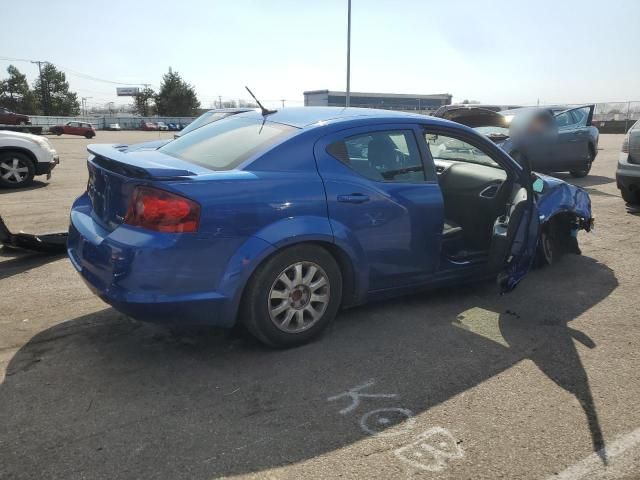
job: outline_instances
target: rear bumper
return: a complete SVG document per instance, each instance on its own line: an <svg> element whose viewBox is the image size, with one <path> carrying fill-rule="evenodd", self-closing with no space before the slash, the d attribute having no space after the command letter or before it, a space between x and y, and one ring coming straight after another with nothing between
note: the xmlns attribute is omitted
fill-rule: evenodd
<svg viewBox="0 0 640 480"><path fill-rule="evenodd" d="M200 238L195 234L178 235L152 232L123 225L110 232L104 229L92 219L90 203L86 194L77 199L73 207L67 247L70 260L92 292L119 311L139 320L157 323L174 324L207 325L227 327L233 326L242 285L240 276L229 275L228 266L243 239L224 239Z"/></svg>
<svg viewBox="0 0 640 480"><path fill-rule="evenodd" d="M55 155L50 162L40 162L36 164L35 169L35 176L43 175L47 174L46 175L50 174L53 169L60 163L59 156Z"/></svg>
<svg viewBox="0 0 640 480"><path fill-rule="evenodd" d="M627 190L631 192L640 190L640 164L629 163L627 154L620 153L620 156L616 172L616 181L618 189L623 190Z"/></svg>

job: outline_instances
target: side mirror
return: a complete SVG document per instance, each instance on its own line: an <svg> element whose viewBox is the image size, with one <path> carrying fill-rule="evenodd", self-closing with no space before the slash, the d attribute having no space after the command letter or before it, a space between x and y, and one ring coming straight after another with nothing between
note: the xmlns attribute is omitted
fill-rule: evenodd
<svg viewBox="0 0 640 480"><path fill-rule="evenodd" d="M542 179L538 178L533 182L532 187L533 191L536 193L540 193L543 191L544 187L544 182Z"/></svg>

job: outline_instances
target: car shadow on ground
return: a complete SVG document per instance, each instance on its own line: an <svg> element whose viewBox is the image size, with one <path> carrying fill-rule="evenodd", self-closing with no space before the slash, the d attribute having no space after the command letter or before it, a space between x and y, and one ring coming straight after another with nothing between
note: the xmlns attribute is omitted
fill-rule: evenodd
<svg viewBox="0 0 640 480"><path fill-rule="evenodd" d="M0 188L0 195L14 193L36 190L45 187L50 184L47 182L37 180L33 180L33 181L29 186L18 188Z"/></svg>
<svg viewBox="0 0 640 480"><path fill-rule="evenodd" d="M553 175L556 177L569 183L583 187L592 187L615 183L615 178L608 177L599 175L588 175L587 177L579 178L572 177L570 174L562 173Z"/></svg>
<svg viewBox="0 0 640 480"><path fill-rule="evenodd" d="M34 253L9 247L0 246L0 281L10 277L41 266L47 263L58 260L64 256L63 254Z"/></svg>
<svg viewBox="0 0 640 480"><path fill-rule="evenodd" d="M493 282L430 292L342 312L326 334L314 343L287 351L271 351L245 336L223 334L218 330L176 331L131 321L111 309L63 322L33 337L11 358L0 394L4 473L13 478L209 478L260 471L318 457L368 437L356 420L362 415L346 417L338 412L349 405L348 399L328 403L328 398L375 378L377 391L400 393L403 406L418 415L528 358L559 386L576 397L585 412L585 427L591 434L593 451L602 451L604 442L586 371L576 350L575 340L594 349L598 347L587 335L569 326L570 322L608 296L618 286L613 270L589 257L569 256L554 267L533 272L511 295L499 297ZM389 406L380 399L370 399L370 405Z"/></svg>

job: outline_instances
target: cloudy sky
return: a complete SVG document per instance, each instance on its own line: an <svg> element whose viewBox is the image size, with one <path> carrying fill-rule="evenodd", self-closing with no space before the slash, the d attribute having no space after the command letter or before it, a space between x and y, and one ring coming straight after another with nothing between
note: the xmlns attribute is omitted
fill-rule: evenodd
<svg viewBox="0 0 640 480"><path fill-rule="evenodd" d="M114 82L157 85L170 66L195 86L204 107L210 107L220 94L224 99L246 98L245 84L270 104L301 105L305 89L345 89L346 0L186 0L122 1L94 2L69 0L62 2L39 1L5 3L0 34L0 78L12 62L33 80L38 68L27 62L6 59L47 60L65 70L72 88L92 106L116 100ZM431 0L352 0L352 91L431 94L452 93L455 101L471 99L489 103L543 103L640 100L640 1L636 0L437 1Z"/></svg>

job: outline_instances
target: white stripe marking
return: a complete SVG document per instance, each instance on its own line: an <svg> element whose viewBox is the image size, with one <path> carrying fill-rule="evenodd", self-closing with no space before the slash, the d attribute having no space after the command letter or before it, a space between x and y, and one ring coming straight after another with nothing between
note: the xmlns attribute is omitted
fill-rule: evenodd
<svg viewBox="0 0 640 480"><path fill-rule="evenodd" d="M577 480L585 478L591 478L588 476L600 473L604 473L608 467L603 464L601 457L604 449L606 452L606 457L610 465L615 458L623 454L628 450L640 445L640 427L632 432L620 437L600 451L592 454L581 461L569 467L557 475L550 476L547 480Z"/></svg>

